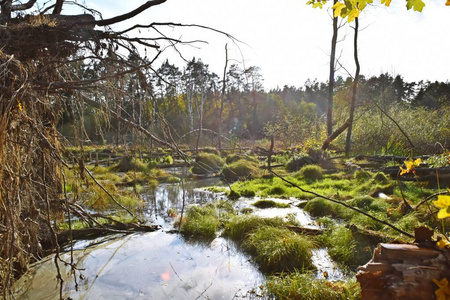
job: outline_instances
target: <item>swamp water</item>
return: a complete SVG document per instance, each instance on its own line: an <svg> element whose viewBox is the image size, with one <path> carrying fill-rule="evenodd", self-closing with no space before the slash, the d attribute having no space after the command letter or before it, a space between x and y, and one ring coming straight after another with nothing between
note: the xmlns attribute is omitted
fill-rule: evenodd
<svg viewBox="0 0 450 300"><path fill-rule="evenodd" d="M60 262L59 266L64 282L62 290L56 279L57 272L53 255L32 267L30 272L21 278L15 286L15 299L60 299L60 291L64 299L267 299L259 288L265 283L265 277L251 262L249 257L236 249L233 243L221 237L216 238L209 244L189 242L179 234L169 233L177 216L172 215L174 211L181 211L184 199L187 204L203 204L221 197L197 188L221 184L220 180L215 178L188 181L184 185L184 192L180 184L161 184L153 191L145 191L141 194L145 204L141 212L150 223L160 225L163 229L155 232L138 234L111 236L88 241L78 241L73 246L73 257L78 270L71 274L70 267ZM252 207L256 215L270 217L292 215L305 227L317 227L312 219L304 212L296 206L298 200L270 199L291 203L291 208L271 209L257 209L251 205L258 199L241 199L234 203L237 208ZM316 277L321 279L326 271L329 281L344 278L342 273L330 259L325 249L318 249L313 252L313 259L318 270ZM68 263L71 259L69 248L66 253L61 254L61 258Z"/></svg>

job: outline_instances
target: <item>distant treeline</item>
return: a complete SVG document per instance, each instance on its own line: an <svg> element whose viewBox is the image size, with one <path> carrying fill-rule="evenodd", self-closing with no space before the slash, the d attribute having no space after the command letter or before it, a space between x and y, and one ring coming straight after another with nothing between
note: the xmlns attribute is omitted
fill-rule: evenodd
<svg viewBox="0 0 450 300"><path fill-rule="evenodd" d="M258 67L242 68L236 64L230 65L226 72L225 80L209 70L208 65L193 57L182 69L166 61L154 72L142 72L139 76L133 75L110 82L111 89L99 91L92 99L115 111L121 116L160 136L170 136L176 143L195 144L200 127L206 133L201 136L200 144L210 146L214 141L214 132L224 136L224 141L260 140L273 135L282 147L318 147L326 136L325 123L327 104L328 83L308 80L302 87L286 86L268 91L264 90L263 80ZM395 146L403 151L411 150L404 137L386 116L388 112L416 142L415 152L431 151L436 141L445 146L450 144L446 120L450 114L443 114L450 108L450 83L422 81L418 82L405 82L400 75L394 76L387 73L367 78L362 75L358 89L353 141L352 150L364 153L386 151ZM59 122L59 129L68 139L88 140L94 143L146 143L145 139L134 128L119 123L117 119L90 107L81 107L68 96L67 109ZM348 107L351 95L352 78L337 77L335 82L333 120L336 128L348 118ZM113 67L95 65L82 71L88 79L94 73L106 73ZM343 141L338 140L334 143L339 147ZM84 122L79 122L81 115Z"/></svg>

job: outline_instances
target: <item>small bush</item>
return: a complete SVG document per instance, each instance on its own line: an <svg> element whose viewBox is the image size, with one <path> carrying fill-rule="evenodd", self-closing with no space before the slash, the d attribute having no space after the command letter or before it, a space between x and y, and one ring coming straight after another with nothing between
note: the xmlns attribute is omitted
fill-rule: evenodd
<svg viewBox="0 0 450 300"><path fill-rule="evenodd" d="M191 167L191 172L195 174L203 174L218 173L221 169L223 165L223 161L221 157L215 154L211 153L207 153L203 152L204 153L199 153L196 158L195 162L192 168Z"/></svg>
<svg viewBox="0 0 450 300"><path fill-rule="evenodd" d="M300 175L307 180L313 180L311 181L320 180L323 178L323 170L320 166L316 165L307 165L300 169L299 174Z"/></svg>
<svg viewBox="0 0 450 300"><path fill-rule="evenodd" d="M263 226L257 228L247 236L242 244L242 248L254 257L255 260L262 270L269 273L285 271L297 269L299 270L314 269L311 250L313 246L311 241L285 228L277 228L269 226Z"/></svg>

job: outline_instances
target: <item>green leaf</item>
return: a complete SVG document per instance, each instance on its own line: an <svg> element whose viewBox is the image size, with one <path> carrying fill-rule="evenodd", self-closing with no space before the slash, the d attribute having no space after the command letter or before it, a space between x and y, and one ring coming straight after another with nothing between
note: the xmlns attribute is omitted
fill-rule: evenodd
<svg viewBox="0 0 450 300"><path fill-rule="evenodd" d="M414 11L422 12L423 8L425 5L425 3L421 0L406 0L407 2L406 6L408 10L412 8L414 9Z"/></svg>

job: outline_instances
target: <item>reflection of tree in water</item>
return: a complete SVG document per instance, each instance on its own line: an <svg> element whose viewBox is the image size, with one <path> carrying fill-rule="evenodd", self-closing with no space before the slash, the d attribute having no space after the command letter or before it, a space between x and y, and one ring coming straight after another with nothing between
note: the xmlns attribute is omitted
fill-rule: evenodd
<svg viewBox="0 0 450 300"><path fill-rule="evenodd" d="M178 183L173 184L160 184L156 189L147 191L142 196L145 202L144 207L144 216L150 221L162 225L171 221L171 213L179 214L181 212L183 204L183 189L182 184ZM201 187L217 184L218 180L216 179L203 179L201 180L195 180L184 183L184 196L186 200L186 205L193 204L197 204L199 205L214 201L215 197L212 193L197 189Z"/></svg>

